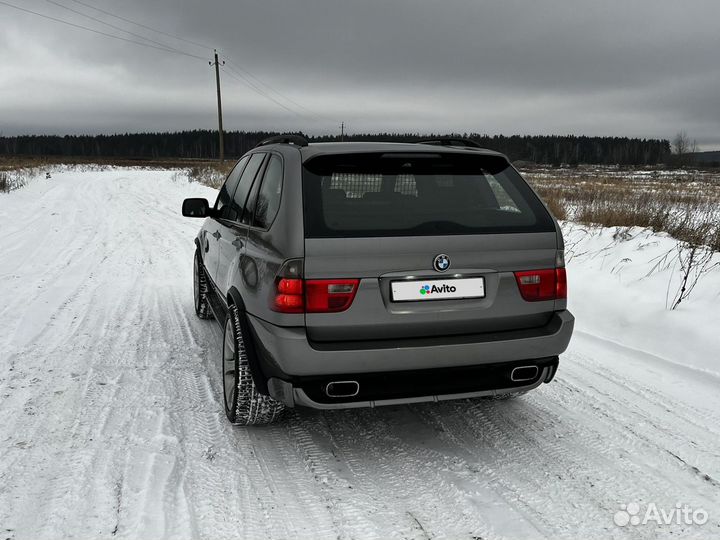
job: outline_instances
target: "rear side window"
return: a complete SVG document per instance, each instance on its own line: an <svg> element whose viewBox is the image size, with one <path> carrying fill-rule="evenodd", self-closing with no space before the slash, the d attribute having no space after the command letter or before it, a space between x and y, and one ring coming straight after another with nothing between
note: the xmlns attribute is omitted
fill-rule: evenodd
<svg viewBox="0 0 720 540"><path fill-rule="evenodd" d="M440 235L536 232L550 232L555 230L552 219L542 203L521 177L502 157L465 154L393 153L373 154L319 155L304 164L303 181L306 237L314 238Z"/></svg>
<svg viewBox="0 0 720 540"><path fill-rule="evenodd" d="M232 202L230 205L230 210L224 218L234 221L239 221L242 215L246 200L254 179L257 173L260 168L265 157L265 153L256 153L251 156L248 163L243 172L234 194Z"/></svg>
<svg viewBox="0 0 720 540"><path fill-rule="evenodd" d="M228 176L225 182L221 188L216 201L215 208L222 217L228 212L230 203L234 192L238 184L239 179L242 172L249 159L248 157L243 157L236 165Z"/></svg>
<svg viewBox="0 0 720 540"><path fill-rule="evenodd" d="M264 177L257 199L255 210L255 226L266 229L272 224L279 209L282 190L283 170L282 160L277 155L272 155L269 160Z"/></svg>

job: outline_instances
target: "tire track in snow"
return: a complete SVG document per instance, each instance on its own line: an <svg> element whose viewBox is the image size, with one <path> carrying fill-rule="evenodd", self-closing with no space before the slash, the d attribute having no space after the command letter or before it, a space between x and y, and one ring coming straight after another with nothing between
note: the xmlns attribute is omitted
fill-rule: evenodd
<svg viewBox="0 0 720 540"><path fill-rule="evenodd" d="M609 378L594 374L590 377L584 376L585 365L581 365L583 369L567 373L562 377L567 379L566 384L577 393L590 390L603 407L596 406L594 413L596 420L605 424L606 433L615 435L610 440L625 440L625 446L632 448L633 454L642 456L653 464L654 471L648 471L646 475L653 478L657 484L652 491L656 500L661 494L670 506L675 504L679 481L686 487L685 502L693 502L695 507L720 506L720 492L716 481L704 479L703 464L717 467L718 455L715 443L718 439L713 430L687 430L687 426L694 427L689 415L685 417L678 413L684 409L679 406L673 410L652 401L638 401L636 396L644 394L635 389L636 381L630 388ZM700 466L691 465L680 455L691 455ZM612 385L607 388L597 388L606 380ZM639 479L640 484L646 483L646 479ZM622 422L618 423L618 418L623 418Z"/></svg>
<svg viewBox="0 0 720 540"><path fill-rule="evenodd" d="M231 428L224 419L218 366L219 332L211 322L194 319L191 285L192 239L199 223L178 216L183 190L200 193L199 187L169 182L168 173L109 171L66 176L52 185L37 184L37 197L28 198L26 228L13 227L12 248L32 255L21 269L32 283L12 282L28 295L13 293L0 310L0 323L14 329L16 311L53 300L24 334L26 342L4 334L0 346L0 366L15 366L0 377L0 521L17 538L47 538L72 535L97 538L350 538L655 537L654 528L615 528L611 520L620 503L684 501L706 509L713 520L703 530L670 526L662 534L684 537L712 536L720 510L717 487L693 471L693 466L712 475L719 469L717 409L646 382L641 354L585 339L576 340L562 363L557 381L513 402L468 401L337 412L292 411L282 423L259 429ZM66 228L51 236L55 223L40 210L57 205ZM712 404L719 403L711 381L693 387ZM695 377L658 362L652 369L685 380ZM0 276L16 275L0 261ZM42 281L56 283L52 299L44 285Z"/></svg>
<svg viewBox="0 0 720 540"><path fill-rule="evenodd" d="M405 407L364 411L343 411L320 413L302 412L294 419L289 429L312 434L310 440L298 437L308 466L321 480L321 485L343 515L343 525L349 537L416 537L420 522L425 533L440 537L467 537L478 528L477 509L468 493L454 477L462 471L463 461L455 455L434 447L435 430ZM394 523L392 531L385 530L382 523Z"/></svg>

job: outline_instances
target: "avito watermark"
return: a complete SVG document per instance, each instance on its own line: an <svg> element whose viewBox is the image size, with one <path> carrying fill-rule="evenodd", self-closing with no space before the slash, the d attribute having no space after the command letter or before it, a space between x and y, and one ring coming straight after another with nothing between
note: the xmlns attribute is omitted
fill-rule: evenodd
<svg viewBox="0 0 720 540"><path fill-rule="evenodd" d="M622 527L629 526L639 526L653 523L656 525L704 525L709 520L708 512L701 508L695 509L686 504L677 502L674 507L668 508L660 507L654 503L648 503L644 510L641 505L635 502L627 504L622 504L619 511L614 514L614 523L618 526Z"/></svg>

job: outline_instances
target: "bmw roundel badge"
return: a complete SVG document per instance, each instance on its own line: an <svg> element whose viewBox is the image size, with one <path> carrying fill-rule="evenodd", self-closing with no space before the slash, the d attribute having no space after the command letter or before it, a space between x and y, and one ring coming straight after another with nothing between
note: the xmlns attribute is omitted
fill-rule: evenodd
<svg viewBox="0 0 720 540"><path fill-rule="evenodd" d="M433 265L434 269L439 272L444 272L450 268L450 259L448 255L444 254L439 254L434 258Z"/></svg>

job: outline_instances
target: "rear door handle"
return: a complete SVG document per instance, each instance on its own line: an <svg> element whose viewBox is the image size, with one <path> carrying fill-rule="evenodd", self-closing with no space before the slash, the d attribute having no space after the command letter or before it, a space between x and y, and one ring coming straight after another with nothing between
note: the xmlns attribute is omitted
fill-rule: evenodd
<svg viewBox="0 0 720 540"><path fill-rule="evenodd" d="M220 235L219 231L215 231L212 235L216 240L219 240L221 237L221 233Z"/></svg>
<svg viewBox="0 0 720 540"><path fill-rule="evenodd" d="M243 247L243 243L241 239L240 238L236 238L231 244L237 248L241 248Z"/></svg>

